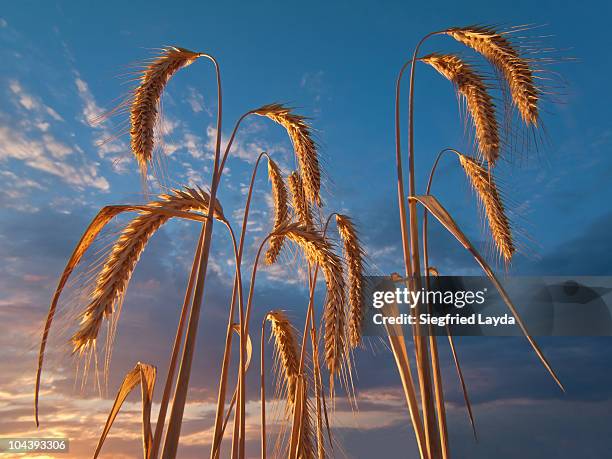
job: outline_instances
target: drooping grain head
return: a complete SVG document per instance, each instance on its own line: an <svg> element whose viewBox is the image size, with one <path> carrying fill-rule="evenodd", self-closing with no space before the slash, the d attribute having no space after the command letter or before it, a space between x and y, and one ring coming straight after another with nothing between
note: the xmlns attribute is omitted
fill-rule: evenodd
<svg viewBox="0 0 612 459"><path fill-rule="evenodd" d="M268 159L268 173L269 179L272 185L272 192L274 211L274 220L272 233L276 231L280 228L288 223L289 219L287 190L280 169L272 159ZM273 235L270 239L268 248L265 254L265 262L270 265L275 263L281 251L285 238L281 235Z"/></svg>
<svg viewBox="0 0 612 459"><path fill-rule="evenodd" d="M309 230L314 228L313 223L312 210L310 205L306 199L301 177L297 171L294 171L289 175L288 180L289 189L291 196L291 202L296 221Z"/></svg>
<svg viewBox="0 0 612 459"><path fill-rule="evenodd" d="M352 221L348 216L337 214L336 219L338 231L343 244L343 251L347 266L348 290L349 291L348 298L349 305L348 318L348 327L349 343L352 348L356 348L361 343L362 333L362 324L365 312L363 293L364 286L363 271L363 261L364 253L358 236Z"/></svg>
<svg viewBox="0 0 612 459"><path fill-rule="evenodd" d="M509 88L513 103L518 110L524 122L528 125L538 126L539 117L538 107L539 91L534 81L533 71L528 60L521 56L520 52L504 34L487 27L469 26L467 27L456 27L448 29L445 33L484 56L503 76Z"/></svg>
<svg viewBox="0 0 612 459"><path fill-rule="evenodd" d="M266 117L270 119L284 127L292 142L297 160L300 172L303 178L303 183L306 196L308 201L319 206L321 205L320 193L321 177L320 168L316 144L312 137L311 128L305 117L293 113L291 109L279 104L270 104L257 109L253 113L257 115Z"/></svg>
<svg viewBox="0 0 612 459"><path fill-rule="evenodd" d="M152 159L154 147L154 127L158 118L158 112L161 95L170 78L180 69L189 65L203 54L176 47L168 47L163 49L159 55L148 63L140 75L139 79L140 83L134 92L130 110L130 134L132 151L140 167L142 176L146 177L148 166Z"/></svg>
<svg viewBox="0 0 612 459"><path fill-rule="evenodd" d="M266 320L271 323L271 336L274 340L275 350L275 356L278 366L281 370L283 379L282 386L286 391L287 399L289 406L293 406L295 399L296 386L299 371L298 346L294 328L283 311L278 310L269 312L266 316Z"/></svg>
<svg viewBox="0 0 612 459"><path fill-rule="evenodd" d="M323 312L323 320L325 325L324 334L324 353L326 364L330 374L330 388L333 389L333 382L335 377L348 357L348 349L346 345L346 334L345 283L341 259L335 254L331 245L319 232L307 230L296 224L291 224L282 229L286 237L299 246L309 261L313 266L318 264L322 270L325 278L327 292Z"/></svg>
<svg viewBox="0 0 612 459"><path fill-rule="evenodd" d="M446 54L431 54L420 59L431 66L455 85L457 91L465 100L467 109L474 126L479 153L493 166L499 156L500 143L499 134L499 129L496 117L495 106L482 77L475 72L471 67L456 55Z"/></svg>
<svg viewBox="0 0 612 459"><path fill-rule="evenodd" d="M516 249L513 240L512 230L500 195L490 172L479 164L473 159L464 155L459 155L460 162L471 184L484 208L485 214L494 244L499 254L507 264L510 262Z"/></svg>
<svg viewBox="0 0 612 459"><path fill-rule="evenodd" d="M303 385L303 399L302 416L300 430L300 436L298 450L298 459L314 459L318 456L315 451L315 432L313 428L312 411L312 407L308 395L308 380L305 378Z"/></svg>
<svg viewBox="0 0 612 459"><path fill-rule="evenodd" d="M94 347L104 318L111 321L114 329L125 293L133 272L140 257L150 239L164 223L171 218L167 215L154 213L154 209L165 209L179 211L189 211L208 212L210 198L208 194L200 189L185 188L181 190L173 190L171 194L161 195L159 201L153 201L147 204L151 211L141 211L139 216L135 217L122 231L112 248L95 280L95 284L90 295L90 302L80 315L80 322L79 327L72 337L73 352L81 354ZM215 214L216 218L222 218L223 212L218 201L215 206Z"/></svg>

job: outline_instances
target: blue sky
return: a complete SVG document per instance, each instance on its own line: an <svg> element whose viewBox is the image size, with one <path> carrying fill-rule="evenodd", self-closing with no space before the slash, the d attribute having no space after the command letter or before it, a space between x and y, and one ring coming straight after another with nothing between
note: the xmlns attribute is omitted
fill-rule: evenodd
<svg viewBox="0 0 612 459"><path fill-rule="evenodd" d="M510 2L312 2L306 3L256 2L181 2L156 6L145 2L7 2L0 12L0 136L0 260L0 344L0 409L19 422L8 425L0 420L0 433L33 432L30 414L34 353L37 337L56 279L90 218L105 204L142 201L140 179L130 155L128 136L121 136L121 116L95 126L89 120L116 105L130 88L130 65L150 56L154 48L172 44L215 55L221 63L224 93L224 135L243 112L270 102L285 102L311 118L320 144L327 177L324 199L329 208L354 216L369 253L374 272L401 271L394 163L393 114L394 79L420 37L431 30L474 23L547 24L530 35L547 35L544 42L575 60L554 66L567 83L562 103L544 115L548 146L528 153L520 164L502 164L498 171L526 249L517 256L510 272L581 275L609 275L612 175L609 79L612 68L608 23L612 7L606 3ZM473 445L447 355L444 369L449 381L451 436L460 457L488 457L503 438L508 439L498 457L516 457L517 449L529 457L599 457L609 450L612 374L605 365L612 353L609 339L573 339L544 340L545 350L568 386L568 395L560 396L522 340L463 340L460 345L482 430L480 445ZM163 371L194 243L196 228L176 223L157 234L139 264L120 324L114 365L109 391L137 360L153 361ZM171 184L208 184L216 104L212 66L201 60L172 79L164 99L164 155ZM357 418L339 408L338 435L350 457L370 457L384 445L395 453L414 446L391 358L382 349L373 357L369 351L358 356L361 390L365 401ZM230 287L227 241L219 231L199 345L187 432L185 458L203 448L210 425L209 404L214 391L207 382L218 370L219 328ZM436 152L445 146L468 148L451 86L427 67L417 68L416 126L417 180L422 187ZM265 148L287 172L293 167L290 144L281 129L258 118L246 123L237 140L221 199L228 216L239 212L254 157ZM94 391L73 390L73 367L57 336L46 404L50 432L78 433L79 413L91 411L90 421L103 422L109 399L100 402ZM482 241L477 209L459 168L447 157L434 187L438 196L474 240ZM267 270L256 294L259 316L272 307L293 309L305 297L295 279L294 267ZM449 237L433 227L432 263L450 273L476 273L474 266ZM267 180L263 172L258 178L250 255L270 224ZM136 403L110 450L130 457L138 452ZM447 38L433 38L425 51L461 50ZM74 456L87 455L99 429L90 428ZM297 306L292 317L302 320Z"/></svg>

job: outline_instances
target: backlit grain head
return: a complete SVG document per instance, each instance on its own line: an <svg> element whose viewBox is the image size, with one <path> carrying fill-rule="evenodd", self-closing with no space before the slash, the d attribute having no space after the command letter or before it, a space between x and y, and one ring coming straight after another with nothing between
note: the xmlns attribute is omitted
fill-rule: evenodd
<svg viewBox="0 0 612 459"><path fill-rule="evenodd" d="M297 224L290 224L281 230L286 237L300 247L308 260L313 266L318 264L322 270L326 281L327 293L323 313L323 320L325 325L324 334L324 354L327 367L330 373L330 388L333 388L334 378L339 372L347 358L346 333L345 286L341 259L335 254L331 245L319 232L307 230Z"/></svg>
<svg viewBox="0 0 612 459"><path fill-rule="evenodd" d="M539 91L534 81L533 71L529 60L521 56L519 51L506 36L506 34L499 32L492 28L475 26L449 28L445 33L479 53L487 59L503 76L509 88L513 103L517 108L524 122L528 125L537 126L539 117L538 109Z"/></svg>
<svg viewBox="0 0 612 459"><path fill-rule="evenodd" d="M260 116L264 116L270 119L284 127L292 142L300 171L303 179L303 183L306 196L309 202L319 205L321 205L320 192L321 179L320 168L316 144L312 137L311 128L305 117L293 113L291 109L280 104L270 104L257 109L253 113Z"/></svg>
<svg viewBox="0 0 612 459"><path fill-rule="evenodd" d="M362 334L362 324L365 312L364 305L363 291L364 287L363 270L363 259L364 253L358 236L351 219L347 216L338 214L336 217L337 228L343 243L343 251L347 266L348 290L348 300L349 304L348 319L348 329L349 343L352 348L356 348L361 342Z"/></svg>
<svg viewBox="0 0 612 459"><path fill-rule="evenodd" d="M160 54L149 62L141 73L139 78L140 82L134 93L130 109L130 125L131 148L140 167L142 176L146 177L148 166L152 158L154 146L154 127L158 119L158 111L161 96L168 81L178 70L190 64L202 55L182 48L174 47L163 48Z"/></svg>
<svg viewBox="0 0 612 459"><path fill-rule="evenodd" d="M313 219L311 206L306 199L301 177L297 171L293 171L288 178L288 183L291 196L291 202L296 221L297 221L307 229L313 229Z"/></svg>
<svg viewBox="0 0 612 459"><path fill-rule="evenodd" d="M94 347L104 318L111 321L114 329L125 293L133 272L140 257L150 239L164 223L171 218L167 215L142 210L120 233L95 280L95 284L90 295L89 303L80 315L80 324L78 329L71 338L74 352L82 353ZM185 188L181 190L173 190L171 194L161 195L159 200L146 204L152 209L160 208L178 211L191 211L208 212L210 198L208 194L200 189ZM222 210L217 201L214 212L217 217L222 217Z"/></svg>
<svg viewBox="0 0 612 459"><path fill-rule="evenodd" d="M288 196L286 187L280 169L272 159L268 159L268 173L269 179L272 185L272 192L274 211L274 220L272 233L288 223L289 219L288 204ZM269 246L265 254L265 260L267 264L271 264L275 263L282 248L284 240L284 236L281 234L270 237Z"/></svg>
<svg viewBox="0 0 612 459"><path fill-rule="evenodd" d="M513 237L509 221L506 215L504 206L492 176L487 169L483 167L470 157L463 155L459 155L460 162L471 184L484 208L485 214L494 244L499 254L507 264L509 263L516 249L513 241Z"/></svg>
<svg viewBox="0 0 612 459"><path fill-rule="evenodd" d="M315 459L317 456L315 446L315 431L313 427L312 408L308 395L308 379L305 378L303 384L303 397L302 416L300 428L300 436L298 450L298 459Z"/></svg>
<svg viewBox="0 0 612 459"><path fill-rule="evenodd" d="M266 320L271 323L271 336L274 340L275 352L275 357L277 360L277 367L281 370L283 379L283 389L286 390L287 400L291 407L295 400L295 395L298 375L299 371L298 346L294 328L283 311L278 310L269 312L266 316Z"/></svg>
<svg viewBox="0 0 612 459"><path fill-rule="evenodd" d="M430 65L455 85L457 92L464 98L467 109L474 126L479 152L492 166L498 158L500 146L499 130L495 110L495 106L484 82L482 77L475 72L471 67L456 55L446 54L431 54L420 59Z"/></svg>

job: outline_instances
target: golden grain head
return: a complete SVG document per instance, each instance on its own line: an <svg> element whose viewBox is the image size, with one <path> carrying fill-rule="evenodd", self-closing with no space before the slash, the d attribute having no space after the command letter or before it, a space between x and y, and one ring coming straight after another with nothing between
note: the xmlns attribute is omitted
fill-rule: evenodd
<svg viewBox="0 0 612 459"><path fill-rule="evenodd" d="M308 260L313 266L318 264L322 270L325 278L327 292L323 312L323 320L325 325L324 334L324 356L330 375L330 388L333 388L333 382L335 377L348 357L348 349L346 345L346 337L345 284L341 259L334 252L332 245L317 231L309 231L297 224L290 224L281 230L286 237L300 247Z"/></svg>
<svg viewBox="0 0 612 459"><path fill-rule="evenodd" d="M90 302L80 315L80 322L79 327L72 337L73 351L81 354L95 346L102 322L105 318L115 325L121 305L128 285L136 265L141 255L150 239L162 225L171 218L167 215L155 213L153 209L164 209L178 211L189 211L208 212L210 197L206 192L200 189L185 188L181 190L173 190L171 194L161 195L159 201L153 201L147 204L151 211L144 210L125 227L112 247L101 270L96 277L94 286L90 295ZM218 219L223 217L223 211L218 201L215 206L215 215Z"/></svg>
<svg viewBox="0 0 612 459"><path fill-rule="evenodd" d="M507 84L513 103L518 110L524 122L528 125L537 126L539 118L538 105L540 92L535 83L530 61L521 56L520 52L504 34L488 27L469 26L467 27L456 27L448 29L445 33L484 56L501 74Z"/></svg>
<svg viewBox="0 0 612 459"><path fill-rule="evenodd" d="M466 107L474 126L479 153L488 161L490 165L494 165L499 156L500 143L498 123L496 117L495 106L484 82L483 78L474 71L471 66L455 55L449 54L431 54L420 59L431 66L455 85L457 92L465 99Z"/></svg>
<svg viewBox="0 0 612 459"><path fill-rule="evenodd" d="M307 229L314 229L312 211L310 204L306 199L301 177L297 171L294 171L289 175L288 180L289 189L291 196L291 202L294 214L295 220Z"/></svg>
<svg viewBox="0 0 612 459"><path fill-rule="evenodd" d="M287 224L289 220L288 203L288 196L286 187L280 169L272 159L268 159L268 173L269 179L272 185L272 192L274 211L274 220L272 232L276 232L280 228ZM270 236L269 246L265 254L265 262L270 265L275 263L281 251L285 237L281 234Z"/></svg>
<svg viewBox="0 0 612 459"><path fill-rule="evenodd" d="M317 456L315 449L315 431L313 427L312 412L313 411L309 400L307 379L304 379L303 388L304 393L303 394L304 400L302 410L302 416L300 428L300 436L298 448L298 459L315 459Z"/></svg>
<svg viewBox="0 0 612 459"><path fill-rule="evenodd" d="M499 193L492 176L489 171L473 159L464 155L459 155L460 162L465 172L483 207L486 218L494 244L499 255L503 258L506 263L510 262L516 250L514 243L510 224L506 214L502 199Z"/></svg>
<svg viewBox="0 0 612 459"><path fill-rule="evenodd" d="M278 310L269 312L266 316L266 320L270 322L271 326L271 336L274 340L275 350L275 355L278 367L282 372L283 379L282 386L286 392L287 400L290 406L294 404L297 381L299 372L298 345L294 328L283 311Z"/></svg>
<svg viewBox="0 0 612 459"><path fill-rule="evenodd" d="M349 307L348 316L348 329L349 343L352 348L356 348L361 343L362 335L362 324L365 312L363 293L364 288L363 267L363 262L364 254L362 246L352 221L348 216L337 214L336 219L338 231L343 244L343 252L347 267L348 291L349 291L348 298Z"/></svg>
<svg viewBox="0 0 612 459"><path fill-rule="evenodd" d="M270 119L284 127L293 145L300 172L303 178L303 183L306 196L309 202L321 206L320 194L321 176L317 148L312 136L311 128L305 117L293 113L291 109L280 104L270 104L253 111L253 113L260 116L264 116Z"/></svg>
<svg viewBox="0 0 612 459"><path fill-rule="evenodd" d="M131 148L140 167L142 175L146 177L148 166L152 158L154 146L154 127L158 119L158 109L162 93L170 78L180 69L190 64L203 55L182 48L174 47L163 48L159 55L147 63L139 77L140 83L134 92L130 110L130 125Z"/></svg>

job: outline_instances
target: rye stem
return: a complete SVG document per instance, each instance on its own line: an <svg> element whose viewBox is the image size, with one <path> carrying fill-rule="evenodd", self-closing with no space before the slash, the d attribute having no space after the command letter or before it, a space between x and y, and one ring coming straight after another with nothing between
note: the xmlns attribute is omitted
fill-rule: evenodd
<svg viewBox="0 0 612 459"><path fill-rule="evenodd" d="M409 271L408 267L410 263L410 271L413 288L417 291L421 289L421 275L419 245L418 220L416 202L410 198L416 195L415 189L414 144L414 86L417 55L420 47L426 39L440 32L432 32L423 37L415 48L410 66L409 99L408 113L409 175L409 191L408 198L410 238L410 260L405 260L406 271ZM417 370L421 395L423 415L429 456L433 459L440 457L440 439L435 420L435 411L432 394L431 370L429 364L429 354L427 341L421 330L421 326L417 325L414 329L415 333L414 339L417 362ZM414 309L417 316L419 315L422 305L417 303Z"/></svg>
<svg viewBox="0 0 612 459"><path fill-rule="evenodd" d="M212 236L213 224L213 213L209 212L205 227L203 228L202 253L200 259L197 279L193 301L188 323L185 341L169 423L168 430L162 454L163 459L175 459L177 454L180 433L187 394L196 340L200 313ZM222 122L222 95L220 71L219 65L215 58L209 55L203 55L214 63L217 83L217 96L218 102L217 125L214 165L211 187L210 200L211 208L216 200L217 190L221 171L219 166Z"/></svg>
<svg viewBox="0 0 612 459"><path fill-rule="evenodd" d="M189 305L193 291L193 287L197 276L197 272L199 261L201 255L202 237L202 232L198 243L192 266L179 321L174 342L170 361L159 412L154 435L150 456L152 458L156 458L157 456L164 428L166 415L173 384L177 361L182 342L184 326L186 321L189 310Z"/></svg>

